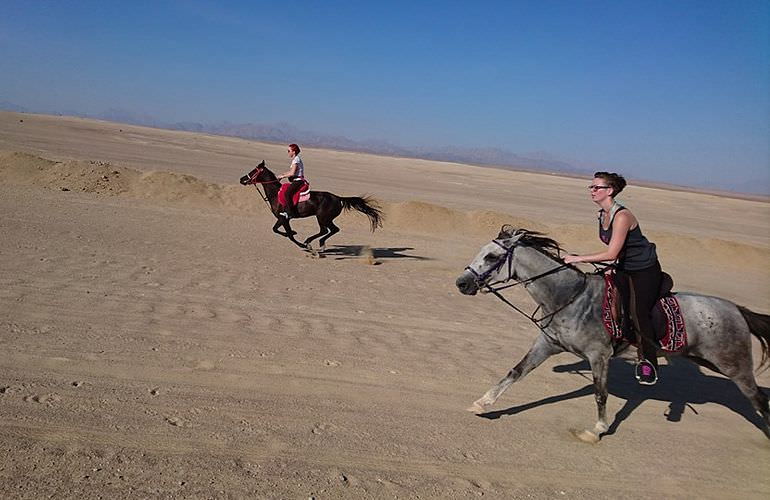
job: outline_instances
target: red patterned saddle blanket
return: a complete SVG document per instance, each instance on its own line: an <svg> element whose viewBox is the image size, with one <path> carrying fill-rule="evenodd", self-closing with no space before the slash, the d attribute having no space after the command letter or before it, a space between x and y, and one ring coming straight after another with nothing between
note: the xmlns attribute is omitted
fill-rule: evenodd
<svg viewBox="0 0 770 500"><path fill-rule="evenodd" d="M310 186L307 181L303 181L302 187L295 192L292 201L295 206L300 202L307 201L310 197ZM278 201L281 206L286 206L286 191L291 183L285 183L281 185L278 194Z"/></svg>
<svg viewBox="0 0 770 500"><path fill-rule="evenodd" d="M658 300L652 314L652 321L656 336L662 350L670 352L680 352L686 347L687 343L686 325L676 295L671 293L667 293ZM619 304L620 294L614 282L612 273L604 273L605 285L602 306L602 321L606 331L613 341L626 340L636 345L635 335L624 333L621 327L622 322Z"/></svg>

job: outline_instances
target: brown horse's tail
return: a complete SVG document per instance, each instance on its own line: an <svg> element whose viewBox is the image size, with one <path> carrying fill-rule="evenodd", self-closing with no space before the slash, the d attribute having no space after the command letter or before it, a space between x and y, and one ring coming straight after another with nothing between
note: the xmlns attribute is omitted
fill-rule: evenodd
<svg viewBox="0 0 770 500"><path fill-rule="evenodd" d="M371 226L371 230L373 231L378 227L382 227L383 213L377 202L373 199L364 195L363 197L340 197L343 209L347 210L354 209L366 215L369 219Z"/></svg>
<svg viewBox="0 0 770 500"><path fill-rule="evenodd" d="M770 315L756 313L742 306L737 306L748 325L750 331L760 342L762 349L762 359L759 368L761 368L770 361L769 355L770 351Z"/></svg>

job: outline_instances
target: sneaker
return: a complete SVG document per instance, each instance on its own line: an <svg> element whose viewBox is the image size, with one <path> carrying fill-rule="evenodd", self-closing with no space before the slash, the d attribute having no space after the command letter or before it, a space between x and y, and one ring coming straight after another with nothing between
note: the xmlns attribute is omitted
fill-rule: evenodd
<svg viewBox="0 0 770 500"><path fill-rule="evenodd" d="M657 374L655 368L653 364L646 360L642 360L636 365L635 376L640 385L655 385L657 381Z"/></svg>
<svg viewBox="0 0 770 500"><path fill-rule="evenodd" d="M291 218L287 212L279 212L279 216L280 215L288 219L290 219Z"/></svg>

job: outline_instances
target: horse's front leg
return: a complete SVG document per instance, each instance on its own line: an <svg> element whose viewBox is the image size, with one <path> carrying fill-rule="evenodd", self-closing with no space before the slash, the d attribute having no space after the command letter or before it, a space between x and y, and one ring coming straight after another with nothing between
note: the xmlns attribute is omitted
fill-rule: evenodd
<svg viewBox="0 0 770 500"><path fill-rule="evenodd" d="M479 414L484 413L503 393L510 385L522 378L548 358L553 355L562 352L563 348L557 345L542 333L536 339L533 345L521 361L513 368L508 373L501 381L490 389L479 399L474 402L467 410Z"/></svg>
<svg viewBox="0 0 770 500"><path fill-rule="evenodd" d="M602 434L608 430L608 426L606 416L606 404L608 396L608 386L607 386L609 362L611 357L611 352L607 353L597 353L588 357L592 372L593 378L594 390L597 407L598 418L593 430L572 430L571 432L580 440L591 443L598 443Z"/></svg>
<svg viewBox="0 0 770 500"><path fill-rule="evenodd" d="M272 228L275 233L288 238L294 243L301 248L306 248L306 246L295 239L293 235L298 234L290 228L289 219L280 216L276 223ZM278 230L279 226L284 228L284 233Z"/></svg>
<svg viewBox="0 0 770 500"><path fill-rule="evenodd" d="M284 217L280 216L277 221L272 228L273 232L277 234L285 237L289 237L289 232L283 232L279 231L279 228L282 227L286 228L286 224L288 221ZM297 233L289 229L293 235Z"/></svg>

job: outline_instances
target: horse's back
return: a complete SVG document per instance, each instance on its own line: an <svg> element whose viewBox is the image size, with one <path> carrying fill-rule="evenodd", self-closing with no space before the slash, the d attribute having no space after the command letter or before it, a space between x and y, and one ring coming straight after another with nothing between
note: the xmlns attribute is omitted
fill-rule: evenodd
<svg viewBox="0 0 770 500"><path fill-rule="evenodd" d="M684 318L688 341L688 346L694 348L710 346L720 348L727 348L727 346L750 342L750 335L744 317L735 303L723 298L688 292L677 292L676 296Z"/></svg>
<svg viewBox="0 0 770 500"><path fill-rule="evenodd" d="M684 312L686 319L693 315L712 314L716 313L725 314L736 315L740 318L740 313L736 304L729 300L719 297L700 294L692 292L678 292L674 294Z"/></svg>

